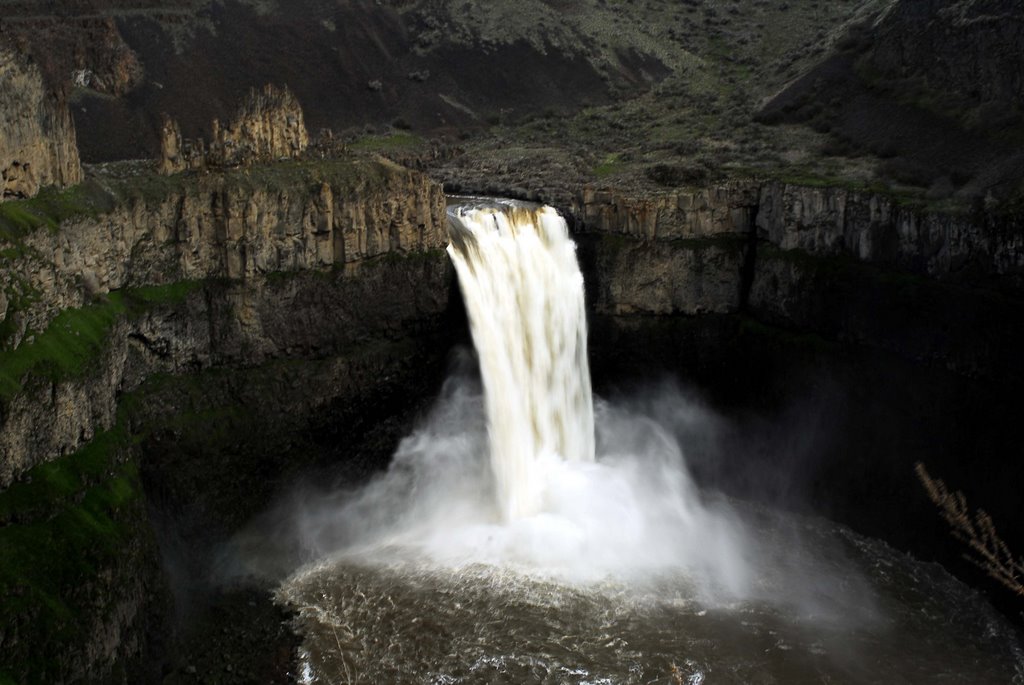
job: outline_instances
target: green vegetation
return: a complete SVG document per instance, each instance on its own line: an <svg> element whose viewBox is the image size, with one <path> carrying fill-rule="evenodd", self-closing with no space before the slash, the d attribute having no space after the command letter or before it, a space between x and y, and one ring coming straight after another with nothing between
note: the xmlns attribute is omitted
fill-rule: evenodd
<svg viewBox="0 0 1024 685"><path fill-rule="evenodd" d="M138 545L138 526L145 524L135 463L121 460L122 451L130 442L120 427L100 434L78 452L36 467L0 495L0 622L15 629L20 639L15 648L7 647L0 662L16 663L40 682L58 678L54 656L63 645L85 641L93 624L108 608L93 605L97 592L88 590L88 583L119 584L116 569L123 566L127 546ZM0 674L0 682L16 680L9 674Z"/></svg>
<svg viewBox="0 0 1024 685"><path fill-rule="evenodd" d="M42 227L56 230L61 223L68 219L80 217L94 217L112 207L113 199L101 186L94 182L87 182L64 190L52 187L44 188L36 197L25 200L17 200L0 203L0 241L17 245L22 237Z"/></svg>
<svg viewBox="0 0 1024 685"><path fill-rule="evenodd" d="M181 302L191 292L200 286L200 282L188 281L161 286L151 286L109 293L104 302L62 311L41 334L27 337L16 349L0 351L0 400L9 400L22 390L23 379L30 375L56 380L62 378L81 376L100 353L111 328L120 315L134 316L157 304Z"/></svg>
<svg viewBox="0 0 1024 685"><path fill-rule="evenodd" d="M600 163L596 165L592 171L593 175L598 178L604 178L615 175L622 172L627 166L621 160L621 153L609 153L604 157Z"/></svg>
<svg viewBox="0 0 1024 685"><path fill-rule="evenodd" d="M877 179L869 180L847 178L837 175L819 174L790 170L782 170L770 175L776 180L792 185L817 188L838 188L853 192L878 195L889 199L898 205L910 209L935 211L940 210L951 211L967 209L966 203L951 201L931 201L926 198L922 189L902 188L881 181Z"/></svg>

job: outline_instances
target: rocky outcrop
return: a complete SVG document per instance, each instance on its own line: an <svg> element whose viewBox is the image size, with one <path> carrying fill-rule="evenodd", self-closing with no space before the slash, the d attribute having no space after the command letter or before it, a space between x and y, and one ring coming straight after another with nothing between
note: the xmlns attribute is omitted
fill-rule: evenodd
<svg viewBox="0 0 1024 685"><path fill-rule="evenodd" d="M640 195L586 188L579 193L574 206L593 308L601 316L729 314L742 313L779 327L895 353L906 358L973 377L1024 377L1024 368L1013 351L1024 335L1015 325L1024 315L1017 295L1024 284L1024 234L1019 216L986 214L941 214L907 206L894 197L843 188L810 187L770 181Z"/></svg>
<svg viewBox="0 0 1024 685"><path fill-rule="evenodd" d="M161 129L161 157L157 168L164 174L176 173L186 169L197 169L207 167L223 168L299 157L309 145L309 136L305 126L302 108L289 90L268 84L261 90L252 89L229 124L223 128L216 118L212 124L212 136L208 149L203 139L183 140L179 125L164 113Z"/></svg>
<svg viewBox="0 0 1024 685"><path fill-rule="evenodd" d="M160 132L160 156L157 163L157 172L163 175L169 175L183 171L190 168L201 168L201 162L202 156L186 154L180 127L177 122L164 113L162 117ZM192 163L193 158L200 162L196 164Z"/></svg>
<svg viewBox="0 0 1024 685"><path fill-rule="evenodd" d="M614 190L586 186L578 193L573 206L573 212L589 230L626 235L644 240L688 239L727 235L745 234L749 227L752 213L759 203L757 185L749 182L734 182L705 188L649 192L632 194Z"/></svg>
<svg viewBox="0 0 1024 685"><path fill-rule="evenodd" d="M934 212L907 204L898 197L839 187L807 186L775 181L762 182L750 181L702 188L632 194L586 187L577 194L572 213L582 222L582 230L616 234L647 240L680 240L747 235L755 229L757 238L783 250L797 250L819 257L845 256L876 265L897 267L909 272L940 279L988 279L1014 288L1024 284L1024 237L1020 217L1003 214Z"/></svg>
<svg viewBox="0 0 1024 685"><path fill-rule="evenodd" d="M11 354L32 343L25 333L45 331L59 311L87 306L106 292L142 286L219 279L248 282L276 273L306 271L330 272L355 267L369 258L439 250L446 242L443 193L423 176L383 161L346 161L279 167L261 184L242 172L183 179L156 198L125 197L107 214L70 220L58 231L39 230L24 238L23 252L48 258L19 260L5 276L9 282L29 283L34 293L31 305L5 314ZM98 366L113 376L40 384L14 396L7 405L0 428L0 484L5 484L33 465L75 450L97 431L112 424L117 395L125 389L116 345L103 347L108 357ZM268 340L248 324L249 304L240 307L223 322L211 324L223 329L229 319L247 327L251 340L243 346L251 355L239 361L252 364L266 357ZM203 358L186 357L204 367ZM183 330L182 340L193 337Z"/></svg>
<svg viewBox="0 0 1024 685"><path fill-rule="evenodd" d="M591 302L598 312L614 315L653 315L727 313L738 311L742 294L740 278L746 243L741 239L654 241L640 241L604 235L596 243L586 247L595 253L595 262L589 269L594 276L587 284Z"/></svg>
<svg viewBox="0 0 1024 685"><path fill-rule="evenodd" d="M212 162L223 166L230 166L239 164L293 158L301 154L309 144L309 137L305 126L303 111L297 99L286 87L280 89L269 83L261 90L252 89L248 96L227 126L223 128L214 120L210 156Z"/></svg>
<svg viewBox="0 0 1024 685"><path fill-rule="evenodd" d="M46 88L38 68L25 57L0 45L0 110L6 114L0 121L0 201L16 198L32 197L43 187L51 185L65 186L79 182L82 177L73 121L63 98Z"/></svg>
<svg viewBox="0 0 1024 685"><path fill-rule="evenodd" d="M987 214L948 214L923 211L902 205L896 198L840 188L812 188L774 182L762 186L759 194L757 220L758 235L783 250L797 249L816 256L848 255L865 262L896 267L914 273L942 279L989 277L1003 283L1016 286L1024 285L1024 237L1019 218Z"/></svg>
<svg viewBox="0 0 1024 685"><path fill-rule="evenodd" d="M135 181L111 185L115 206L100 217L83 216L68 218L61 231L34 231L21 242L29 256L15 263L5 277L10 281L38 284L32 306L11 313L12 342L17 346L26 330L43 331L59 310L83 306L96 294L122 288L216 278L245 279L280 271L327 270L381 255L434 249L445 245L442 190L421 175L384 161L345 160L266 167L262 177L245 171L177 178L168 185L158 185L149 197L139 192ZM47 255L41 261L31 255Z"/></svg>

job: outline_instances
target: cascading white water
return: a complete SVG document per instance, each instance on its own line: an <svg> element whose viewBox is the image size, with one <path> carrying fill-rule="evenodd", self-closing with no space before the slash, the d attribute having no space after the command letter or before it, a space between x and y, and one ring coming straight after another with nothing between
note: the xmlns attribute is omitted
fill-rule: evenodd
<svg viewBox="0 0 1024 685"><path fill-rule="evenodd" d="M492 468L496 482L499 505L505 520L514 520L540 511L546 467L554 460L590 462L594 460L594 417L588 361L583 279L565 220L551 207L534 207L512 202L490 203L485 205L452 207L449 211L450 244L447 250L454 264L469 317L472 336L479 358L485 393Z"/></svg>
<svg viewBox="0 0 1024 685"><path fill-rule="evenodd" d="M475 361L461 353L431 412L402 440L387 471L354 490L333 490L318 498L302 492L292 516L297 537L309 558L359 559L361 563L410 563L451 570L484 564L499 573L514 572L577 583L644 578L684 570L703 592L742 595L750 588L744 534L727 505L719 499L700 496L689 474L681 447L671 426L680 422L713 430L715 418L669 387L650 393L640 412L593 398L589 371L583 280L565 221L551 208L505 201L477 200L450 207L450 254L458 273L476 351ZM665 425L653 416L669 417Z"/></svg>

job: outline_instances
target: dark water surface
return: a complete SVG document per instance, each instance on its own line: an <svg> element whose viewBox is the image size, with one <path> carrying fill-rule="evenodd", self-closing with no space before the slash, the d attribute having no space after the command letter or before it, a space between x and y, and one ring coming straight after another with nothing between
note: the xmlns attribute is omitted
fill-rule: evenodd
<svg viewBox="0 0 1024 685"><path fill-rule="evenodd" d="M394 549L343 556L300 571L282 586L279 598L300 610L299 628L304 637L302 683L686 683L749 683L778 684L821 683L1024 683L1024 656L1015 631L974 592L935 565L924 564L836 524L743 508L742 517L756 544L749 563L756 569L754 587L740 599L690 581L685 569L653 576L574 583L535 572L477 564L448 568L422 563L410 550Z"/></svg>

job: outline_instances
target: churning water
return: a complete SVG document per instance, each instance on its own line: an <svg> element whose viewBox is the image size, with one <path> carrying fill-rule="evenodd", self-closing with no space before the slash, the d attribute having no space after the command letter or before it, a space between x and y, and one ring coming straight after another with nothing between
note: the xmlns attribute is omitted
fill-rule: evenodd
<svg viewBox="0 0 1024 685"><path fill-rule="evenodd" d="M280 588L279 598L297 608L304 641L302 681L310 683L1024 683L1016 636L976 594L934 566L924 565L829 522L790 517L709 497L694 488L672 428L628 408L593 401L587 364L583 284L565 222L550 208L491 202L450 208L452 255L470 318L476 356L465 353L428 417L400 446L388 471L358 490L304 498L292 509L289 533L315 561L292 573ZM668 393L643 402L685 409L687 399Z"/></svg>

